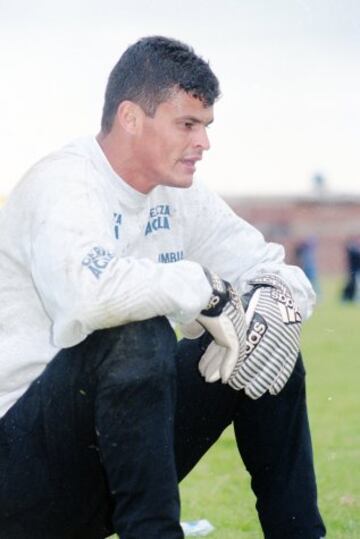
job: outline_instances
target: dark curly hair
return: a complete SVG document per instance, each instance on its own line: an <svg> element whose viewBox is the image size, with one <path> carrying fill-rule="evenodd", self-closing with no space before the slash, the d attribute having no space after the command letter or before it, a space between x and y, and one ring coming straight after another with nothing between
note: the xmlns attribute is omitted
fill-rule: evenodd
<svg viewBox="0 0 360 539"><path fill-rule="evenodd" d="M102 133L107 133L111 130L116 112L120 103L125 100L129 100L139 104L148 116L154 116L158 105L168 99L175 89L180 89L200 99L205 106L211 106L219 96L220 92L218 80L210 68L208 63L194 53L193 49L180 41L160 36L151 36L139 40L125 51L111 72L107 84L101 124Z"/></svg>

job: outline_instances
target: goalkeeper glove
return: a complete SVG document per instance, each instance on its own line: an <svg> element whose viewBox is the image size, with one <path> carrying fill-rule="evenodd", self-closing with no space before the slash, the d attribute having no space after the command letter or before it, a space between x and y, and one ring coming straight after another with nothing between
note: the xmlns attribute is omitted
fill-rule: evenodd
<svg viewBox="0 0 360 539"><path fill-rule="evenodd" d="M275 275L263 275L248 282L253 286L248 305L246 309L246 319L248 326L247 334L246 359L234 369L228 380L229 385L237 390L244 388L247 395L254 399L258 398L268 391L273 395L277 394L283 389L293 370L298 355L302 317L294 302L290 291L284 282Z"/></svg>
<svg viewBox="0 0 360 539"><path fill-rule="evenodd" d="M208 382L214 382L221 379L223 383L227 383L233 371L238 369L245 357L246 347L246 328L245 315L240 296L228 282L224 281L216 274L207 270L204 270L212 289L212 293L207 307L200 314L193 323L182 327L182 331L185 337L194 338L200 336L205 329L210 333L214 340L207 348L199 363L200 372Z"/></svg>

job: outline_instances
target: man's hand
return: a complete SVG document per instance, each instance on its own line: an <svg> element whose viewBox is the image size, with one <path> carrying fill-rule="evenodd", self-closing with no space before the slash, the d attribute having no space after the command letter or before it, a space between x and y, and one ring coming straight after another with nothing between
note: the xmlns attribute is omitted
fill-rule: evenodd
<svg viewBox="0 0 360 539"><path fill-rule="evenodd" d="M245 360L235 368L228 381L229 385L237 390L244 388L247 395L254 399L258 398L268 391L272 394L278 394L285 385L291 374L298 355L302 317L294 303L291 293L283 281L275 275L263 275L249 282L253 286L246 312L246 320L248 325L246 355Z"/></svg>
<svg viewBox="0 0 360 539"><path fill-rule="evenodd" d="M215 273L204 270L213 291L208 305L197 318L195 323L188 325L183 332L186 337L191 338L197 337L202 333L201 327L210 333L214 340L209 346L203 355L199 363L199 370L208 382L214 382L221 379L223 383L227 383L233 371L238 369L245 357L246 349L246 328L245 315L240 296L228 282L224 281Z"/></svg>

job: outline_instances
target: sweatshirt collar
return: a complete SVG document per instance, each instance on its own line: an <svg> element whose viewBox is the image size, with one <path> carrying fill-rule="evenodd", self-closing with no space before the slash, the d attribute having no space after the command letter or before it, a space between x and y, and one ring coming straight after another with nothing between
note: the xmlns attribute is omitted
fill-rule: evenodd
<svg viewBox="0 0 360 539"><path fill-rule="evenodd" d="M148 199L148 195L140 192L136 190L126 182L116 173L112 167L95 137L91 137L92 155L93 155L96 166L105 178L109 180L118 192L121 197L121 201L130 207L137 208L144 207Z"/></svg>

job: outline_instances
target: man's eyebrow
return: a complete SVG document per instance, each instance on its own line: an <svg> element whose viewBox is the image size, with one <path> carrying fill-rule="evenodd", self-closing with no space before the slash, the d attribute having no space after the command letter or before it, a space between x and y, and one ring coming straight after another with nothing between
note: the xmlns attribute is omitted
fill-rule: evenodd
<svg viewBox="0 0 360 539"><path fill-rule="evenodd" d="M178 121L190 121L195 124L202 124L206 127L210 125L215 120L211 119L210 121L206 122L204 122L198 118L193 116L185 116L180 118L179 117Z"/></svg>

